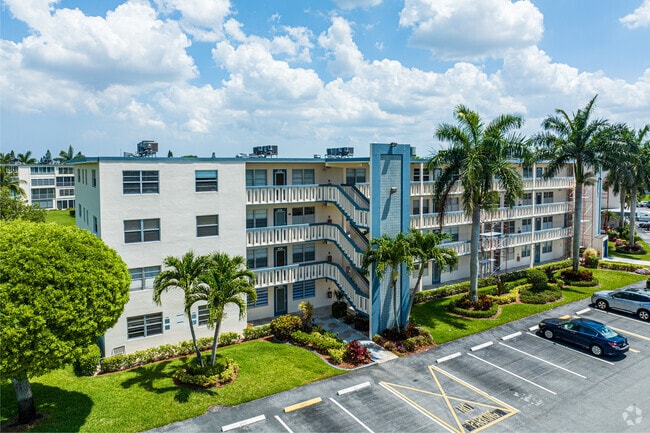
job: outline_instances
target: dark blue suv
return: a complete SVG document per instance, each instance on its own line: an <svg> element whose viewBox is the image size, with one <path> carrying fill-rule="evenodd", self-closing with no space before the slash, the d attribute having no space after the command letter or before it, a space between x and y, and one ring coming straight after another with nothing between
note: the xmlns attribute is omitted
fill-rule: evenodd
<svg viewBox="0 0 650 433"><path fill-rule="evenodd" d="M629 345L626 337L617 333L602 323L593 320L581 318L566 319L556 318L543 319L539 324L539 330L543 336L549 339L558 338L585 348L590 350L592 354L597 356L606 355L618 355L629 351Z"/></svg>

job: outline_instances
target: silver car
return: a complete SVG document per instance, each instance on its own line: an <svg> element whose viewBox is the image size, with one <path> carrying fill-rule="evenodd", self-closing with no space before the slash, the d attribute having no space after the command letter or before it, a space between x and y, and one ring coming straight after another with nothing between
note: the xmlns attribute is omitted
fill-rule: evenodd
<svg viewBox="0 0 650 433"><path fill-rule="evenodd" d="M642 320L646 321L650 320L650 291L640 288L625 288L613 291L600 291L593 294L591 298L592 303L599 309L604 310L613 309L635 314Z"/></svg>

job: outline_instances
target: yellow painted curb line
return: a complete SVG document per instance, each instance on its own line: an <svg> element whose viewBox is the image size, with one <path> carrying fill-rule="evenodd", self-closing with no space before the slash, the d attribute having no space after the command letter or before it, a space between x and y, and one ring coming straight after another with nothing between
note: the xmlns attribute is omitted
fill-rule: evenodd
<svg viewBox="0 0 650 433"><path fill-rule="evenodd" d="M288 406L283 409L285 413L291 412L296 410L316 404L322 402L322 401L321 397L317 397L306 401L289 406Z"/></svg>

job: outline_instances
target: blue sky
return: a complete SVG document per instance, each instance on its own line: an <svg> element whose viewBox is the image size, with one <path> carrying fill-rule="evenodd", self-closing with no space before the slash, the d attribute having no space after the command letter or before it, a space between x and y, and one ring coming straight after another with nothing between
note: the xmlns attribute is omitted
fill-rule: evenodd
<svg viewBox="0 0 650 433"><path fill-rule="evenodd" d="M38 159L49 149L55 154L71 145L88 156L115 156L133 150L142 139L158 140L162 157L170 150L176 155L225 156L251 152L254 145L277 144L283 157L322 155L327 147L354 146L357 155L367 155L369 142L411 143L423 157L437 147L432 135L439 123L452 121L453 107L462 102L488 119L502 113L519 112L527 118L523 133L535 134L542 119L558 107L573 113L598 93L596 115L639 128L650 122L650 0L518 0L201 0L2 0L0 11L0 152L31 150Z"/></svg>

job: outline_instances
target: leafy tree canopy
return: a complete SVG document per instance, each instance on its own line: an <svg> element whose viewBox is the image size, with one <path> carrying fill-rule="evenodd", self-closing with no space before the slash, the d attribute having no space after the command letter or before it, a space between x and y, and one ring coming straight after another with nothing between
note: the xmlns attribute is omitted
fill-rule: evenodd
<svg viewBox="0 0 650 433"><path fill-rule="evenodd" d="M0 224L0 348L2 355L0 359L0 374L6 378L17 378L40 375L73 361L82 349L96 342L99 336L116 323L129 297L130 278L126 265L116 252L90 233L78 228L16 220Z"/></svg>
<svg viewBox="0 0 650 433"><path fill-rule="evenodd" d="M8 221L17 219L21 219L36 222L45 222L45 210L38 207L34 207L27 204L23 198L18 196L12 196L8 188L0 187L0 221Z"/></svg>

